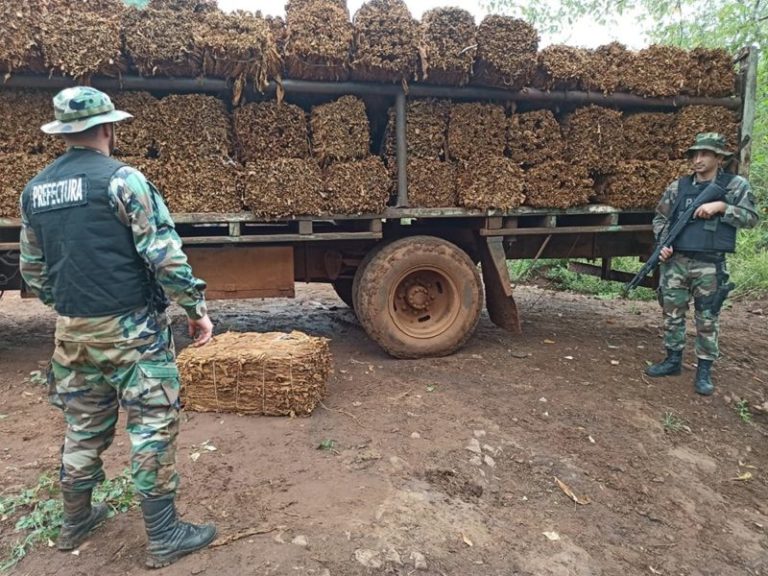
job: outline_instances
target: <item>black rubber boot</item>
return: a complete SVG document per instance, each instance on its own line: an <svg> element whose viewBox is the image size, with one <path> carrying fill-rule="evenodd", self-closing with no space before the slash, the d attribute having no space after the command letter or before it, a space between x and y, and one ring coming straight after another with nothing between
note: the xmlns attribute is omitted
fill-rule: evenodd
<svg viewBox="0 0 768 576"><path fill-rule="evenodd" d="M213 524L199 525L182 522L177 518L173 496L155 498L145 498L142 502L142 509L149 542L148 543L146 565L151 568L159 568L167 566L176 561L185 555L206 547L213 541L216 535L216 528Z"/></svg>
<svg viewBox="0 0 768 576"><path fill-rule="evenodd" d="M695 390L698 394L706 396L712 395L714 391L714 386L711 380L710 369L714 361L710 360L698 359L697 370L694 384Z"/></svg>
<svg viewBox="0 0 768 576"><path fill-rule="evenodd" d="M87 538L91 531L103 522L108 514L108 508L106 504L91 505L92 491L75 492L67 490L62 490L62 496L64 507L64 520L57 541L57 549L64 551L74 550Z"/></svg>
<svg viewBox="0 0 768 576"><path fill-rule="evenodd" d="M678 351L667 349L667 357L662 361L647 367L645 370L645 374L652 377L661 377L681 374L682 364L682 350Z"/></svg>

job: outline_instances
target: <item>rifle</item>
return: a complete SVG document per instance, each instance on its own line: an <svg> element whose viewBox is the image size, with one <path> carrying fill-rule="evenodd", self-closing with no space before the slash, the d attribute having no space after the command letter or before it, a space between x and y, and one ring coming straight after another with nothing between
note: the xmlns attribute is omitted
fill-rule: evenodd
<svg viewBox="0 0 768 576"><path fill-rule="evenodd" d="M624 286L621 295L625 297L633 289L637 287L646 276L655 269L659 262L661 252L664 247L671 247L676 238L690 221L695 211L703 204L722 199L726 192L726 187L733 175L720 173L705 189L701 191L688 208L686 208L668 229L667 233L660 239L651 255L639 272L635 275L633 279Z"/></svg>

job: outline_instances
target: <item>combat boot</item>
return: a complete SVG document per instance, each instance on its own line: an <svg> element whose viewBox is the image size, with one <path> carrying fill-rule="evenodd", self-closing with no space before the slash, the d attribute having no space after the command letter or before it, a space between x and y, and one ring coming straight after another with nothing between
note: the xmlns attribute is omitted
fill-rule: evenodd
<svg viewBox="0 0 768 576"><path fill-rule="evenodd" d="M176 561L185 555L206 547L213 541L216 535L216 528L213 524L198 525L182 522L177 518L174 499L174 495L155 498L145 498L141 503L148 540L146 565L151 568L159 568L167 566Z"/></svg>
<svg viewBox="0 0 768 576"><path fill-rule="evenodd" d="M667 357L661 362L648 366L645 370L645 374L652 377L661 377L674 375L678 375L681 373L682 365L682 350L675 350L667 349Z"/></svg>
<svg viewBox="0 0 768 576"><path fill-rule="evenodd" d="M91 505L92 490L78 492L64 489L62 493L64 508L64 518L57 542L57 549L64 551L74 550L88 537L89 533L106 519L108 514L108 508L106 504Z"/></svg>
<svg viewBox="0 0 768 576"><path fill-rule="evenodd" d="M708 396L713 394L714 386L711 380L710 371L713 361L698 358L697 368L694 385L696 392L701 395Z"/></svg>

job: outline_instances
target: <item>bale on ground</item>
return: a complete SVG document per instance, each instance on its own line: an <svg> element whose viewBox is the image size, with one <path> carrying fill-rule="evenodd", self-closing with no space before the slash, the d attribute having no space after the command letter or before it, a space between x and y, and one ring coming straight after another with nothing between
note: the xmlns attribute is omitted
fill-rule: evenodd
<svg viewBox="0 0 768 576"><path fill-rule="evenodd" d="M325 168L323 173L324 191L326 198L325 210L331 214L340 215L365 214L379 214L385 209L389 198L391 188L389 175L381 159L375 155L364 159L348 162L336 162Z"/></svg>
<svg viewBox="0 0 768 576"><path fill-rule="evenodd" d="M600 203L606 204L622 210L635 209L651 209L656 206L667 186L674 180L690 172L687 163L677 160L671 161L627 161L618 166L615 172L601 179L596 190L595 200Z"/></svg>
<svg viewBox="0 0 768 576"><path fill-rule="evenodd" d="M410 207L425 208L431 208L452 207L456 206L457 198L456 165L452 163L430 158L419 158L413 157L408 160L407 168L408 198ZM392 170L394 180L396 183L396 170Z"/></svg>
<svg viewBox="0 0 768 576"><path fill-rule="evenodd" d="M678 153L683 156L686 150L693 144L697 134L703 132L719 132L725 136L728 148L732 152L736 152L738 146L739 124L739 118L736 112L724 107L695 105L684 107L677 115L676 132Z"/></svg>
<svg viewBox="0 0 768 576"><path fill-rule="evenodd" d="M628 92L627 74L635 65L635 54L627 49L623 44L616 42L601 46L590 52L582 83L583 89L598 91L607 94L617 92Z"/></svg>
<svg viewBox="0 0 768 576"><path fill-rule="evenodd" d="M421 20L420 78L424 83L462 86L469 82L477 46L477 28L470 12L459 8L450 7L432 9L425 12Z"/></svg>
<svg viewBox="0 0 768 576"><path fill-rule="evenodd" d="M450 159L457 159L466 160L488 156L503 156L506 143L506 132L507 120L504 107L496 104L476 103L455 103L451 105L448 129L448 154Z"/></svg>
<svg viewBox="0 0 768 576"><path fill-rule="evenodd" d="M418 64L419 24L411 15L405 3L401 0L369 0L358 10L353 19L354 31L353 53L351 65L351 79L359 81L382 82L405 82L416 77Z"/></svg>
<svg viewBox="0 0 768 576"><path fill-rule="evenodd" d="M687 51L679 47L655 44L636 53L633 66L624 71L625 78L628 88L632 93L649 97L666 97L680 94L684 86L689 59Z"/></svg>
<svg viewBox="0 0 768 576"><path fill-rule="evenodd" d="M333 102L313 107L310 121L311 127L312 151L315 157L323 165L335 161L348 161L365 158L370 152L370 130L364 102L358 97L346 95Z"/></svg>
<svg viewBox="0 0 768 576"><path fill-rule="evenodd" d="M324 81L343 81L348 79L353 35L353 26L349 20L347 10L331 0L314 0L310 2L305 2L296 7L289 3L289 9L287 13L287 33L284 48L284 68L287 77L307 80Z"/></svg>
<svg viewBox="0 0 768 576"><path fill-rule="evenodd" d="M321 215L325 213L325 200L323 196L323 185L321 172L317 163L313 159L281 158L271 160L246 163L243 181L245 206L258 217L275 218L310 215Z"/></svg>
<svg viewBox="0 0 768 576"><path fill-rule="evenodd" d="M624 156L625 146L623 135L622 116L620 111L610 109L594 105L579 108L565 117L562 127L566 145L566 159L584 166L591 172L601 174L610 173Z"/></svg>
<svg viewBox="0 0 768 576"><path fill-rule="evenodd" d="M536 72L531 85L542 90L569 90L582 89L584 85L584 80L588 72L591 56L586 49L562 45L551 45L538 52Z"/></svg>
<svg viewBox="0 0 768 576"><path fill-rule="evenodd" d="M232 157L233 147L230 119L225 104L219 99L210 95L199 94L177 95L173 94L165 97L159 102L155 119L154 133L157 152L160 158L174 157L182 159L190 155L205 156Z"/></svg>
<svg viewBox="0 0 768 576"><path fill-rule="evenodd" d="M29 154L21 152L14 152L10 153L0 153L0 217L11 218L20 218L19 204L22 191L28 182L41 170L53 160L53 156L46 154Z"/></svg>
<svg viewBox="0 0 768 576"><path fill-rule="evenodd" d="M186 410L205 412L227 412L276 416L309 415L326 394L326 382L331 371L331 355L327 338L309 336L297 330L290 333L271 332L263 333L241 333L229 332L216 336L204 347L188 347L179 354L177 361L182 384L180 396Z"/></svg>
<svg viewBox="0 0 768 576"><path fill-rule="evenodd" d="M234 129L240 157L243 162L247 162L285 157L306 158L310 156L308 125L305 111L297 106L283 102L270 101L249 103L236 109L234 115Z"/></svg>
<svg viewBox="0 0 768 576"><path fill-rule="evenodd" d="M469 209L510 211L520 206L524 200L524 185L525 175L522 169L509 159L502 157L488 156L480 162L461 162L457 172L457 197L459 205Z"/></svg>
<svg viewBox="0 0 768 576"><path fill-rule="evenodd" d="M440 159L444 158L451 101L431 99L422 100L409 100L406 109L406 131L407 153L409 158ZM396 118L394 109L390 109L388 123L385 136L384 154L389 158L394 158L396 154Z"/></svg>
<svg viewBox="0 0 768 576"><path fill-rule="evenodd" d="M155 122L159 102L154 96L147 92L117 92L112 99L116 108L133 114L133 118L120 122L117 126L117 138L115 156L147 157L155 153L154 137L155 133Z"/></svg>
<svg viewBox="0 0 768 576"><path fill-rule="evenodd" d="M43 74L47 72L42 49L42 37L44 33L43 17L47 12L47 6L41 6L39 0L17 0L12 2L6 1L0 3L0 72L31 72Z"/></svg>
<svg viewBox="0 0 768 576"><path fill-rule="evenodd" d="M532 207L565 209L583 204L587 204L593 191L593 181L589 176L585 167L558 160L543 163L533 167L526 171L525 178L525 204Z"/></svg>
<svg viewBox="0 0 768 576"><path fill-rule="evenodd" d="M66 147L61 137L44 134L40 129L42 125L54 119L53 100L54 92L39 90L0 89L0 142L0 152L11 153L21 153L57 155L63 152Z"/></svg>
<svg viewBox="0 0 768 576"><path fill-rule="evenodd" d="M535 28L523 20L501 15L490 15L485 17L478 28L477 37L478 45L472 83L475 84L517 90L531 83L536 65L536 52L538 47L539 37Z"/></svg>
<svg viewBox="0 0 768 576"><path fill-rule="evenodd" d="M725 50L721 48L713 48L697 47L690 51L683 92L690 95L710 97L726 97L734 94L736 90L736 73L731 55Z"/></svg>
<svg viewBox="0 0 768 576"><path fill-rule="evenodd" d="M203 25L200 36L195 40L203 55L203 74L210 77L252 81L258 90L262 90L270 80L280 73L280 57L268 24L260 15L240 10L232 13L224 13L218 10L206 13L202 18Z"/></svg>
<svg viewBox="0 0 768 576"><path fill-rule="evenodd" d="M637 160L666 160L678 158L675 129L676 117L675 113L662 113L644 112L625 116L623 122L623 131L625 142L627 158Z"/></svg>
<svg viewBox="0 0 768 576"><path fill-rule="evenodd" d="M196 39L202 36L205 30L200 17L193 11L158 10L151 8L139 9L131 7L127 10L123 19L123 32L125 49L137 71L143 76L162 76L195 77L201 75L203 55Z"/></svg>
<svg viewBox="0 0 768 576"><path fill-rule="evenodd" d="M551 110L543 109L511 115L509 119L507 138L507 148L508 154L513 161L524 166L530 166L561 158L564 150L564 143L559 124Z"/></svg>

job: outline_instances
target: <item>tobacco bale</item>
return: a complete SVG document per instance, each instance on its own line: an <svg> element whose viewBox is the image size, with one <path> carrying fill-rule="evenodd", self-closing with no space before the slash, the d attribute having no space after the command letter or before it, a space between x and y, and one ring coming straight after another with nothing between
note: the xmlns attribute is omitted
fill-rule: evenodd
<svg viewBox="0 0 768 576"><path fill-rule="evenodd" d="M153 159L138 157L125 157L120 159L128 164L137 168L160 190L170 211L176 213L230 213L243 211L242 195L239 184L239 168L236 164L219 159L190 154L185 158Z"/></svg>
<svg viewBox="0 0 768 576"><path fill-rule="evenodd" d="M288 0L285 6L286 13L297 10L301 10L305 8L309 5L318 1L319 0ZM343 10L348 14L348 9L346 0L321 0L325 2L328 2Z"/></svg>
<svg viewBox="0 0 768 576"><path fill-rule="evenodd" d="M410 207L429 208L452 207L457 205L457 195L456 166L452 163L430 158L409 158L407 167L408 195ZM396 170L391 171L396 175Z"/></svg>
<svg viewBox="0 0 768 576"><path fill-rule="evenodd" d="M286 24L283 18L279 16L266 16L265 20L269 28L277 50L282 60L284 53L284 48L287 35L287 31Z"/></svg>
<svg viewBox="0 0 768 576"><path fill-rule="evenodd" d="M276 218L307 215L322 215L325 210L325 200L323 196L323 186L321 170L313 159L279 158L271 160L254 162L246 164L244 176L244 194L245 204L257 217Z"/></svg>
<svg viewBox="0 0 768 576"><path fill-rule="evenodd" d="M0 153L0 217L13 218L20 218L19 206L20 196L27 183L40 171L53 160L53 156L46 154L29 154L21 152L12 152L8 153Z"/></svg>
<svg viewBox="0 0 768 576"><path fill-rule="evenodd" d="M353 35L353 26L349 20L347 10L331 0L315 0L311 2L303 2L297 7L289 3L287 14L287 35L284 49L285 57L285 72L287 77L321 81L342 81L348 79Z"/></svg>
<svg viewBox="0 0 768 576"><path fill-rule="evenodd" d="M201 75L203 54L196 41L205 31L200 16L191 10L179 11L165 9L159 10L151 8L139 9L130 7L123 18L123 32L125 49L137 71L143 76L164 76L195 77Z"/></svg>
<svg viewBox="0 0 768 576"><path fill-rule="evenodd" d="M675 130L676 117L675 113L638 113L625 116L623 123L623 131L627 155L628 158L638 160L666 160L678 157Z"/></svg>
<svg viewBox="0 0 768 576"><path fill-rule="evenodd" d="M485 17L478 28L477 37L478 45L472 83L476 84L517 90L530 84L536 67L536 52L538 47L539 37L535 28L523 20L501 15L490 15Z"/></svg>
<svg viewBox="0 0 768 576"><path fill-rule="evenodd" d="M508 154L513 161L524 166L531 166L551 160L560 159L564 150L564 143L559 124L551 110L542 109L529 112L511 115L509 119L507 139L507 148Z"/></svg>
<svg viewBox="0 0 768 576"><path fill-rule="evenodd" d="M112 99L117 109L131 113L134 117L117 124L117 144L114 155L120 156L145 157L154 153L155 147L155 121L157 116L158 100L148 92L117 92Z"/></svg>
<svg viewBox="0 0 768 576"><path fill-rule="evenodd" d="M375 156L370 156L366 159L349 162L336 162L325 168L323 174L326 203L325 209L331 214L345 215L352 214L379 214L384 210L389 199L391 185L389 175L381 159Z"/></svg>
<svg viewBox="0 0 768 576"><path fill-rule="evenodd" d="M566 145L566 159L584 166L591 172L600 173L610 173L616 165L623 157L625 150L621 112L594 105L579 108L565 117L562 127Z"/></svg>
<svg viewBox="0 0 768 576"><path fill-rule="evenodd" d="M461 103L451 105L448 129L448 154L451 159L460 159L464 160L491 155L496 156L503 156L506 142L506 130L507 120L503 106L494 104L476 103Z"/></svg>
<svg viewBox="0 0 768 576"><path fill-rule="evenodd" d="M726 97L735 93L736 79L736 73L731 56L727 51L721 48L713 48L697 47L690 51L683 92L687 94L710 97Z"/></svg>
<svg viewBox="0 0 768 576"><path fill-rule="evenodd" d="M656 206L667 186L674 180L690 172L686 163L678 161L627 161L618 166L615 172L603 179L597 191L596 201L621 209L650 209Z"/></svg>
<svg viewBox="0 0 768 576"><path fill-rule="evenodd" d="M724 135L730 151L735 152L738 146L739 120L737 113L724 107L695 105L684 107L677 115L676 133L678 154L684 155L686 150L694 143L696 134L703 132L718 132Z"/></svg>
<svg viewBox="0 0 768 576"><path fill-rule="evenodd" d="M43 17L46 32L40 36L42 51L46 67L52 72L82 80L96 74L114 76L126 71L127 67L121 54L121 19L126 6L119 0L99 0L95 2L75 3L58 0L53 2L47 2L51 8Z"/></svg>
<svg viewBox="0 0 768 576"><path fill-rule="evenodd" d="M582 85L585 90L595 90L605 93L624 92L628 91L626 73L635 66L635 54L627 49L622 43L613 42L602 46L589 53Z"/></svg>
<svg viewBox="0 0 768 576"><path fill-rule="evenodd" d="M24 153L57 155L66 149L62 138L44 134L39 128L44 124L54 119L53 102L54 92L35 90L0 89L0 151L7 153Z"/></svg>
<svg viewBox="0 0 768 576"><path fill-rule="evenodd" d="M416 77L418 63L419 29L418 23L411 15L405 3L401 0L371 0L362 5L353 18L354 32L353 53L351 65L351 79L360 81L383 82L403 82Z"/></svg>
<svg viewBox="0 0 768 576"><path fill-rule="evenodd" d="M0 2L0 72L19 72L28 71L42 74L47 72L42 49L42 37L44 33L44 17L48 11L48 6L36 0L16 0Z"/></svg>
<svg viewBox="0 0 768 576"><path fill-rule="evenodd" d="M562 45L551 45L541 50L537 56L537 62L536 73L531 84L536 88L543 90L573 90L583 88L584 80L588 73L591 57L590 53L585 49Z"/></svg>
<svg viewBox="0 0 768 576"><path fill-rule="evenodd" d="M232 157L233 149L230 120L225 104L214 96L199 94L189 94L187 95L168 95L157 104L157 113L154 119L154 133L157 152L160 158L174 157L183 159L191 154L199 156L207 156Z"/></svg>
<svg viewBox="0 0 768 576"><path fill-rule="evenodd" d="M624 71L627 87L633 93L644 96L655 97L673 96L681 93L686 77L686 70L689 65L688 53L683 49L678 47L655 44L636 53L633 66Z"/></svg>
<svg viewBox="0 0 768 576"><path fill-rule="evenodd" d="M445 150L450 109L450 101L430 99L408 101L406 112L406 130L407 152L409 158L440 159L445 157ZM386 129L384 151L387 157L395 158L396 150L396 122L394 109L390 109L388 125Z"/></svg>
<svg viewBox="0 0 768 576"><path fill-rule="evenodd" d="M202 17L203 25L200 36L196 38L196 44L203 54L203 73L207 76L252 81L258 90L262 90L269 81L280 73L280 58L268 24L259 14L254 14L244 11L236 11L232 13L225 13L218 11L210 11Z"/></svg>
<svg viewBox="0 0 768 576"><path fill-rule="evenodd" d="M313 153L320 163L324 165L333 161L347 161L364 158L370 153L370 130L364 102L355 96L346 95L333 102L313 107L310 121Z"/></svg>
<svg viewBox="0 0 768 576"><path fill-rule="evenodd" d="M325 395L327 379L331 372L332 359L327 338L309 336L299 331L290 332L242 333L229 332L215 336L205 347L188 347L179 354L177 360L182 384L180 396L186 410L205 412L226 412L275 416L308 416Z"/></svg>
<svg viewBox="0 0 768 576"><path fill-rule="evenodd" d="M234 127L240 158L245 162L285 157L306 158L310 156L308 128L306 114L300 107L283 102L279 103L271 101L263 102L249 103L236 109L234 115Z"/></svg>
<svg viewBox="0 0 768 576"><path fill-rule="evenodd" d="M180 12L205 13L218 10L217 0L150 0L149 7L160 10L168 10Z"/></svg>
<svg viewBox="0 0 768 576"><path fill-rule="evenodd" d="M520 206L524 200L525 175L522 169L509 159L502 157L489 156L479 161L460 162L457 174L457 188L458 204L469 209L510 211Z"/></svg>
<svg viewBox="0 0 768 576"><path fill-rule="evenodd" d="M525 204L534 207L564 209L588 203L593 190L593 180L589 177L586 168L568 163L560 160L556 160L540 164L529 169L525 175Z"/></svg>
<svg viewBox="0 0 768 576"><path fill-rule="evenodd" d="M421 81L432 84L463 86L469 82L477 46L477 27L472 16L468 11L458 8L449 7L428 10L423 15L421 25L421 48L420 53Z"/></svg>

